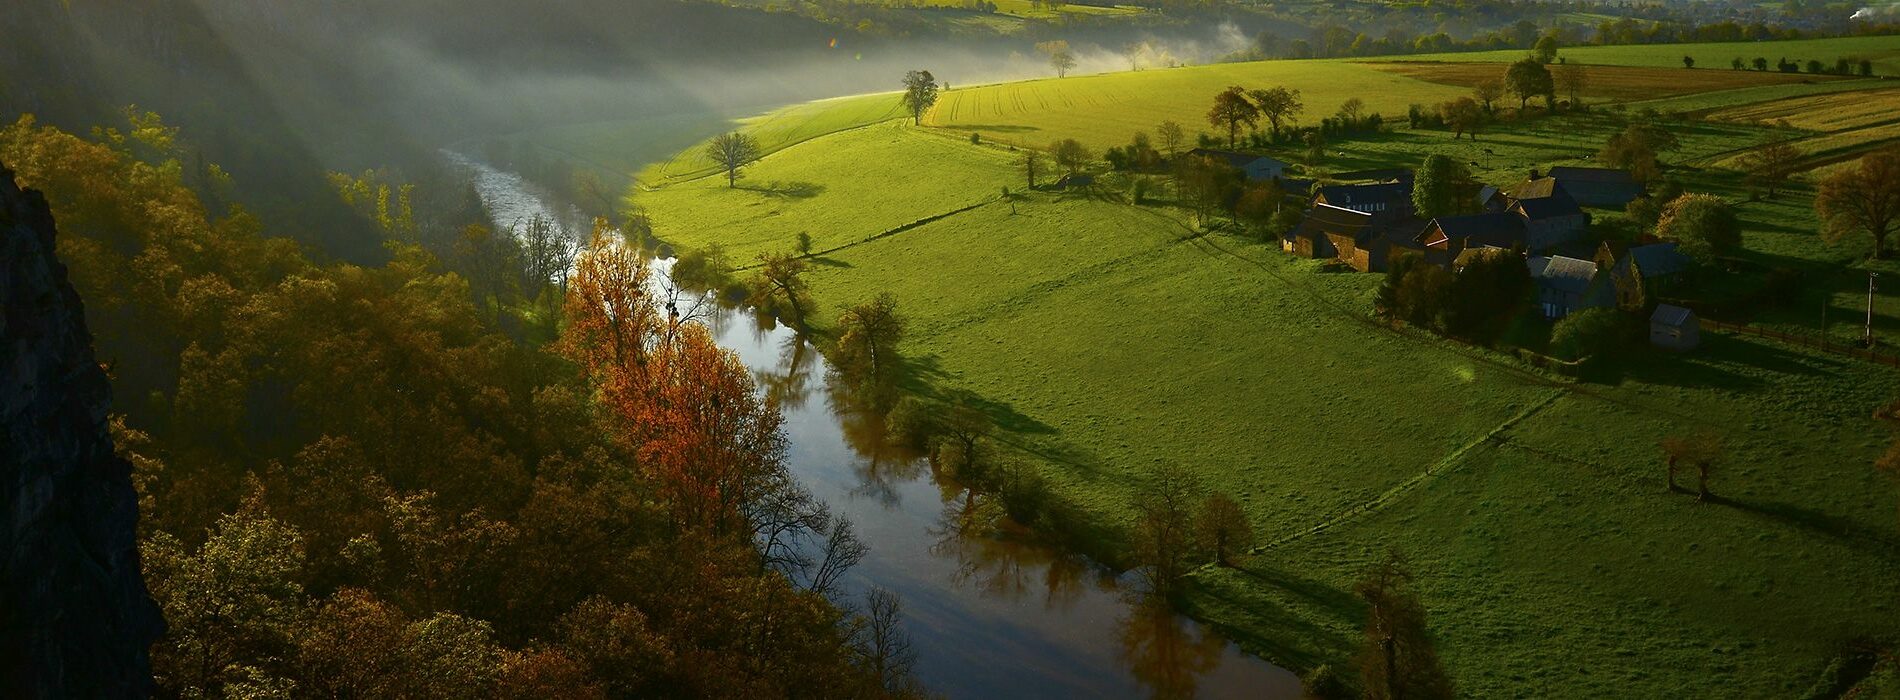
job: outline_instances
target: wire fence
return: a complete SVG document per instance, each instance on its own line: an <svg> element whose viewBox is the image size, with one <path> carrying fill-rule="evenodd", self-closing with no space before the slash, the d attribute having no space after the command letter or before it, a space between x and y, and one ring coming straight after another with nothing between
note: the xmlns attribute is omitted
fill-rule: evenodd
<svg viewBox="0 0 1900 700"><path fill-rule="evenodd" d="M1893 367L1900 367L1900 352L1883 352L1878 348L1869 348L1832 341L1820 334L1794 333L1773 330L1756 326L1737 324L1704 318L1700 321L1704 328L1718 330L1737 334L1768 338L1822 350Z"/></svg>

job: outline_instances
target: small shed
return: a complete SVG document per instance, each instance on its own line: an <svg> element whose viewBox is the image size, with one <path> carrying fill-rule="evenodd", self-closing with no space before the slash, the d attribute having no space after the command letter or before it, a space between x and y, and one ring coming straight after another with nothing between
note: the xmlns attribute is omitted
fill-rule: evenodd
<svg viewBox="0 0 1900 700"><path fill-rule="evenodd" d="M1660 304L1653 313L1650 322L1650 340L1653 345L1669 350L1686 351L1695 348L1699 343L1699 319L1692 310L1674 305Z"/></svg>

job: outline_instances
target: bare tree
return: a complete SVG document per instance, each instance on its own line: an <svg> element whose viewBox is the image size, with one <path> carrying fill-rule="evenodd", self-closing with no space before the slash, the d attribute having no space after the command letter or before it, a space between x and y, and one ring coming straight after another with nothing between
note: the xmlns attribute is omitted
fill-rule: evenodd
<svg viewBox="0 0 1900 700"><path fill-rule="evenodd" d="M895 592L879 587L872 587L866 594L866 612L857 628L853 646L859 665L870 672L878 681L884 694L894 697L906 697L918 694L919 688L913 673L917 656L910 637L901 627L901 599Z"/></svg>
<svg viewBox="0 0 1900 700"><path fill-rule="evenodd" d="M1056 71L1059 78L1066 77L1067 72L1074 67L1076 63L1068 43L1064 40L1054 40L1037 43L1036 49L1047 55L1052 68Z"/></svg>
<svg viewBox="0 0 1900 700"><path fill-rule="evenodd" d="M1580 104L1581 94L1588 87L1589 79L1586 70L1582 65L1564 63L1557 66L1553 73L1553 83L1556 90L1563 93L1569 101L1573 108Z"/></svg>
<svg viewBox="0 0 1900 700"><path fill-rule="evenodd" d="M1137 559L1144 565L1150 592L1167 598L1175 592L1180 578L1187 572L1187 563L1195 547L1193 532L1195 500L1200 488L1193 476L1182 466L1168 461L1147 473L1147 485L1140 492L1134 506L1138 514L1134 548Z"/></svg>
<svg viewBox="0 0 1900 700"><path fill-rule="evenodd" d="M1171 160L1177 155L1180 147L1184 143L1185 137L1182 126L1170 119L1159 124L1156 132L1163 149L1168 155Z"/></svg>
<svg viewBox="0 0 1900 700"><path fill-rule="evenodd" d="M729 188L736 187L736 181L740 176L741 168L760 158L760 149L756 141L748 135L735 131L714 137L709 143L705 152L708 158L723 169L728 179Z"/></svg>

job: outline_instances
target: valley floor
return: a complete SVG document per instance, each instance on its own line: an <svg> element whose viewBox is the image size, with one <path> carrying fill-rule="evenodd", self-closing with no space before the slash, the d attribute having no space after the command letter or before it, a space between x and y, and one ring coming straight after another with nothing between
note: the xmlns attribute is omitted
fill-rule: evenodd
<svg viewBox="0 0 1900 700"><path fill-rule="evenodd" d="M1574 383L1500 354L1373 322L1368 311L1377 276L1327 272L1248 238L1196 230L1173 208L1125 204L1123 194L1024 193L1012 146L970 142L967 132L890 121L837 131L780 149L750 168L737 189L714 177L684 180L636 194L664 240L682 249L723 244L740 265L762 252L788 251L801 231L814 240L810 279L824 327L844 307L889 290L910 322L905 349L920 393L967 389L984 398L1008 445L1088 515L1087 548L1111 554L1131 518L1144 469L1175 461L1244 505L1263 545L1236 568L1194 573L1190 610L1262 656L1297 669L1349 663L1363 614L1350 585L1364 567L1391 548L1410 557L1443 654L1462 694L1660 697L1782 697L1806 690L1848 640L1900 635L1900 535L1896 489L1870 466L1894 436L1874 412L1900 394L1900 374L1878 365L1756 338L1712 333L1695 353L1646 355L1606 383ZM1500 125L1469 146L1438 132L1401 131L1339 146L1342 167L1408 164L1436 149L1485 162L1489 178L1579 158L1610 128L1595 116ZM1825 298L1849 319L1865 264L1815 239L1804 188L1741 206L1752 260L1800 266L1823 283L1798 305L1762 312L1760 321L1799 329ZM1658 439L1700 430L1718 434L1727 447L1709 502L1665 492ZM1685 132L1684 162L1710 161L1764 139L1800 137L1800 130L1713 122ZM1691 189L1736 194L1735 173L1689 167ZM1893 330L1900 300L1881 295L1878 328Z"/></svg>

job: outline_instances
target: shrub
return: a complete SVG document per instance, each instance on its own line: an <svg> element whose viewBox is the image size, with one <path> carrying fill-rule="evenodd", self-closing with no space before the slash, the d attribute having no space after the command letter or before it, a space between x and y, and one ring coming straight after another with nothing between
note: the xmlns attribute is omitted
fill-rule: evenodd
<svg viewBox="0 0 1900 700"><path fill-rule="evenodd" d="M1592 357L1602 359L1614 356L1624 346L1629 325L1622 314L1613 309L1603 308L1592 308L1572 314L1557 322L1552 332L1551 351L1557 358L1568 360L1578 360Z"/></svg>
<svg viewBox="0 0 1900 700"><path fill-rule="evenodd" d="M1738 217L1730 206L1719 197L1705 194L1685 194L1670 202L1663 209L1655 231L1658 237L1677 241L1685 254L1699 262L1706 264L1741 249L1742 234Z"/></svg>
<svg viewBox="0 0 1900 700"><path fill-rule="evenodd" d="M885 418L886 440L890 445L916 450L925 448L936 433L933 409L928 402L913 396L905 396L897 401Z"/></svg>

